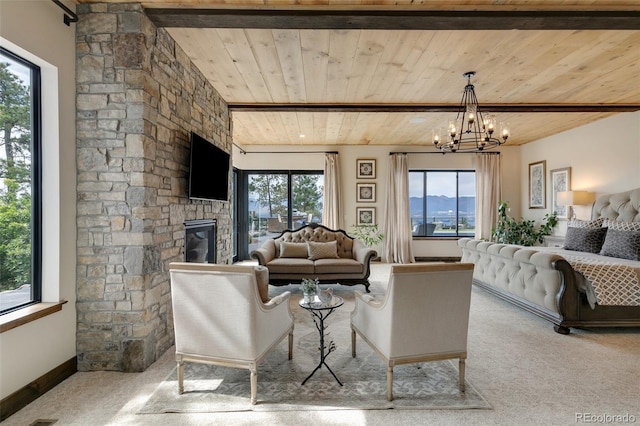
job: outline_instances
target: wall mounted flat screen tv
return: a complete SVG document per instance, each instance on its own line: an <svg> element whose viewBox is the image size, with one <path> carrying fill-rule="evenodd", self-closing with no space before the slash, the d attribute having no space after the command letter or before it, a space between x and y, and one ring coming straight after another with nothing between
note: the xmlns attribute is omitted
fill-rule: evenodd
<svg viewBox="0 0 640 426"><path fill-rule="evenodd" d="M192 132L190 139L191 150L190 155L189 188L189 198L194 199L228 201L229 174L230 166L230 155L221 149L217 147L202 137Z"/></svg>

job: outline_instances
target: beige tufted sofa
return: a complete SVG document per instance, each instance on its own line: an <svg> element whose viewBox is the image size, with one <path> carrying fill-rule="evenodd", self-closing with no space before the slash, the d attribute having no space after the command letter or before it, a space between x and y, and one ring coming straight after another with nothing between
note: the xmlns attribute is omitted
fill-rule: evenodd
<svg viewBox="0 0 640 426"><path fill-rule="evenodd" d="M269 280L271 285L286 285L292 283L300 283L303 278L318 278L321 283L336 283L350 285L363 284L369 293L370 260L376 256L376 251L365 246L361 240L350 237L342 230L332 230L322 225L312 223L294 231L288 230L275 238L269 239L258 249L251 252L251 257L258 260L259 264L265 266L269 269Z"/></svg>

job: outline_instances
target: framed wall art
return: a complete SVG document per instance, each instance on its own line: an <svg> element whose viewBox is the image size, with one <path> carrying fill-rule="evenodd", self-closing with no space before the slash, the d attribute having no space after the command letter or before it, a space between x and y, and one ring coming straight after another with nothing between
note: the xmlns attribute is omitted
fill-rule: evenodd
<svg viewBox="0 0 640 426"><path fill-rule="evenodd" d="M569 218L570 214L570 206L558 205L557 198L558 192L567 191L571 190L571 167L564 168L556 169L550 171L550 175L552 194L551 206L552 212L556 212L558 218Z"/></svg>
<svg viewBox="0 0 640 426"><path fill-rule="evenodd" d="M529 209L539 208L543 209L546 208L546 183L545 179L546 175L546 161L541 161L529 164Z"/></svg>
<svg viewBox="0 0 640 426"><path fill-rule="evenodd" d="M357 159L357 178L360 179L368 179L368 178L372 179L376 177L376 159Z"/></svg>
<svg viewBox="0 0 640 426"><path fill-rule="evenodd" d="M357 183L357 193L356 202L376 202L376 183Z"/></svg>
<svg viewBox="0 0 640 426"><path fill-rule="evenodd" d="M376 225L375 212L375 207L356 207L357 219L357 226L368 225Z"/></svg>

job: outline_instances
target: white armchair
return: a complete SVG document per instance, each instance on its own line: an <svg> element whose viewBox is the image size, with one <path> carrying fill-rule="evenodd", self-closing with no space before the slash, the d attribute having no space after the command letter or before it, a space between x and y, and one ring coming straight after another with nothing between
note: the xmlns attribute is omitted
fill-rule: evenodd
<svg viewBox="0 0 640 426"><path fill-rule="evenodd" d="M251 403L255 404L257 400L257 366L264 358L285 336L289 336L289 359L292 359L293 331L294 325L289 303L290 292L285 292L263 304L258 291L255 268L251 266L223 265L200 263L170 263L170 270L175 339L176 360L178 365L178 390L181 395L184 390L184 362L206 363L250 370L251 390Z"/></svg>
<svg viewBox="0 0 640 426"><path fill-rule="evenodd" d="M352 343L352 356L356 357L356 333L375 350L387 365L387 397L389 401L393 400L393 369L395 365L455 358L459 358L459 390L464 393L465 360L467 356L467 336L473 269L474 265L469 263L425 263L392 266L388 287L384 297L380 300L356 291L355 307L351 315Z"/></svg>

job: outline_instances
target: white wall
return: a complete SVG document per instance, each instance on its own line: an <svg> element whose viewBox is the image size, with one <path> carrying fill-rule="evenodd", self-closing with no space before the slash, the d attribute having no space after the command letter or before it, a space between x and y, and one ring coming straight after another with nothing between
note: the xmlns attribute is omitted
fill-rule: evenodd
<svg viewBox="0 0 640 426"><path fill-rule="evenodd" d="M75 356L75 338L76 324L75 301L76 216L75 151L75 27L63 24L63 11L50 0L1 0L0 5L0 41L4 47L41 66L42 85L43 155L44 159L43 172L43 298L46 302L67 300L61 311L0 334L0 399L7 396ZM73 11L76 7L67 0L66 5Z"/></svg>
<svg viewBox="0 0 640 426"><path fill-rule="evenodd" d="M381 224L384 219L384 211L389 153L394 152L415 152L408 156L409 169L474 169L473 155L465 154L421 154L417 152L432 151L430 146L403 147L397 146L329 146L297 147L285 146L251 147L248 154L241 154L234 145L233 162L235 167L245 170L300 170L309 169L322 170L324 166L324 152L337 151L340 155L341 176L343 183L344 229L348 232L356 222L356 207L376 207L376 223ZM503 199L516 206L512 211L519 214L518 206L520 197L519 147L501 147L503 170ZM454 257L462 255L454 239L414 240L414 257ZM356 182L376 182L376 203L356 203ZM356 176L356 159L376 159L376 179L358 180ZM277 153L254 153L257 151L269 151Z"/></svg>
<svg viewBox="0 0 640 426"><path fill-rule="evenodd" d="M539 220L547 213L551 213L551 190L549 178L550 170L567 167L571 167L571 189L591 191L601 195L625 191L640 187L640 111L619 114L522 146L521 151L520 168L521 184L520 189L522 196L520 205L524 218ZM528 209L528 164L546 160L546 174L547 182L546 209ZM576 206L575 211L577 219L587 219L590 215L590 206ZM554 233L558 235L564 235L566 228L566 220L562 220Z"/></svg>

